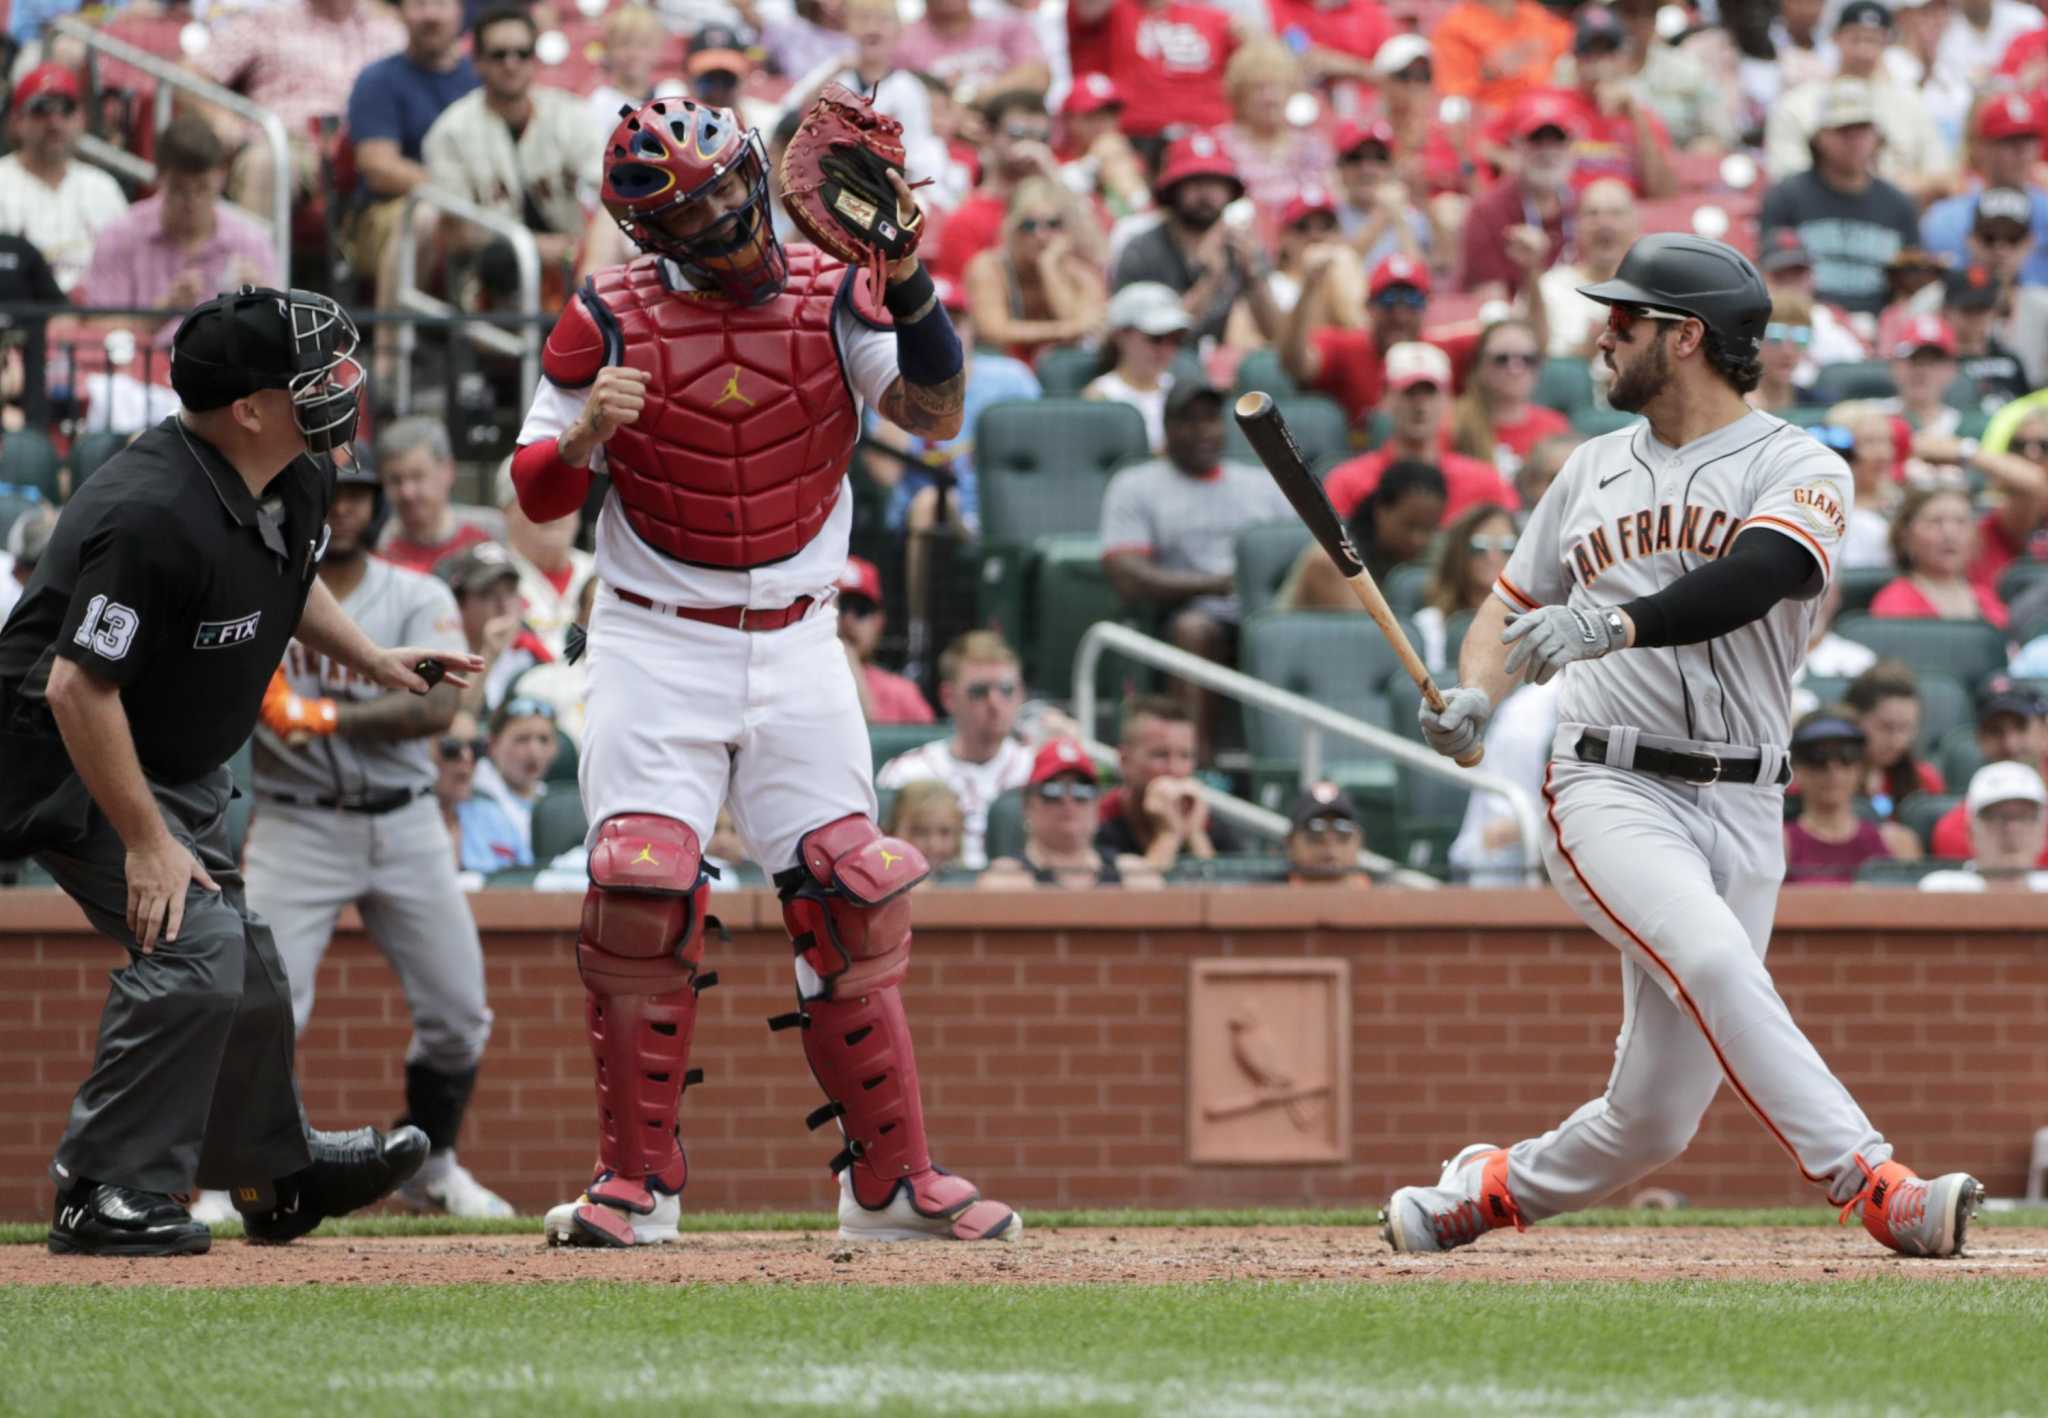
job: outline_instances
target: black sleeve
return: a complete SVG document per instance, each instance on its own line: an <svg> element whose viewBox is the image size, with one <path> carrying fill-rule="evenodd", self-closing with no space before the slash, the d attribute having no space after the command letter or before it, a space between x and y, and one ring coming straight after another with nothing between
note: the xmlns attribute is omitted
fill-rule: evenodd
<svg viewBox="0 0 2048 1418"><path fill-rule="evenodd" d="M86 534L80 543L80 565L53 651L102 678L124 687L135 682L147 668L152 640L163 633L165 621L174 617L178 596L168 585L168 573L160 558L161 531L148 527L152 512L129 504L109 509L101 525Z"/></svg>
<svg viewBox="0 0 2048 1418"><path fill-rule="evenodd" d="M1686 573L1660 591L1621 606L1635 626L1634 648L1693 644L1721 637L1764 616L1782 600L1801 597L1819 569L1813 555L1792 537L1757 526L1738 537L1727 554Z"/></svg>

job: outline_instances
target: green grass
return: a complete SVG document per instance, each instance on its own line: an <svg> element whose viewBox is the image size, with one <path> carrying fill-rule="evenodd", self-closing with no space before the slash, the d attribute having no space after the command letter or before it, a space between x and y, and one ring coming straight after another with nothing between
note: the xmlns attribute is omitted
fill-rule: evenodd
<svg viewBox="0 0 2048 1418"><path fill-rule="evenodd" d="M1258 1226L1357 1227L1378 1225L1378 1207L1341 1209L1261 1208L1188 1210L1082 1209L1025 1211L1030 1229L1172 1227L1228 1228ZM1836 1224L1836 1210L1827 1206L1790 1208L1653 1211L1602 1209L1558 1217L1538 1224L1557 1228L1812 1227ZM536 1235L539 1219L466 1220L442 1216L374 1215L326 1223L317 1234L324 1236L376 1237ZM827 1213L685 1212L680 1227L685 1232L828 1232L837 1224ZM1973 1227L2048 1227L2048 1207L1980 1212ZM0 1244L42 1244L47 1235L46 1222L0 1222ZM243 1234L238 1221L214 1228L215 1237L234 1240Z"/></svg>
<svg viewBox="0 0 2048 1418"><path fill-rule="evenodd" d="M1382 1413L1755 1415L1759 1418L2040 1412L2048 1383L2048 1289L2037 1282L1972 1279L1937 1285L1887 1279L1821 1285L1688 1282L1527 1287L1221 1283L1180 1287L693 1287L578 1283L547 1286L197 1290L26 1287L0 1295L0 1413L290 1418L294 1415L682 1415L837 1414L1281 1418Z"/></svg>

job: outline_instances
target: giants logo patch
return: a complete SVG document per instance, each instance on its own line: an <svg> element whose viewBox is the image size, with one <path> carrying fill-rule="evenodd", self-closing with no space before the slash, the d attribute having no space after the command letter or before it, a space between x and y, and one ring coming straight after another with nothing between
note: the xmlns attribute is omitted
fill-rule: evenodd
<svg viewBox="0 0 2048 1418"><path fill-rule="evenodd" d="M1838 496L1833 488L1827 484L1818 482L1793 490L1792 499L1802 518L1817 532L1826 536L1839 537L1845 532L1846 519Z"/></svg>
<svg viewBox="0 0 2048 1418"><path fill-rule="evenodd" d="M225 648L247 643L255 638L261 615L260 611L238 619L203 622L198 626L193 644L195 649Z"/></svg>

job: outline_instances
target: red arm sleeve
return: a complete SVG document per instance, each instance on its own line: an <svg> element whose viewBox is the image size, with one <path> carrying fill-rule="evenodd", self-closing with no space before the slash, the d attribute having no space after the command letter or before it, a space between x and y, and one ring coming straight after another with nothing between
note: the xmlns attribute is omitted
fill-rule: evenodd
<svg viewBox="0 0 2048 1418"><path fill-rule="evenodd" d="M560 457L556 439L550 438L517 448L512 462L511 473L521 511L530 519L538 523L550 522L574 514L580 510L587 495L591 478L590 469L572 466Z"/></svg>

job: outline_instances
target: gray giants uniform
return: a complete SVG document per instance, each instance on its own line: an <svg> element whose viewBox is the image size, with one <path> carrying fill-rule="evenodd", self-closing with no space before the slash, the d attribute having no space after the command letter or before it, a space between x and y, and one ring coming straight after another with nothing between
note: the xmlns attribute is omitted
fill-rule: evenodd
<svg viewBox="0 0 2048 1418"><path fill-rule="evenodd" d="M1781 772L1785 764L1792 678L1805 653L1814 602L1782 601L1762 618L1714 641L1672 648L1628 649L1564 668L1556 736L1545 782L1549 829L1543 844L1549 875L1576 913L1623 954L1624 1014L1608 1089L1551 1132L1509 1149L1510 1190L1529 1220L1589 1206L1680 1154L1725 1077L1810 1180L1826 1184L1839 1204L1863 1185L1856 1157L1876 1168L1892 1151L1794 1023L1763 965L1784 867ZM1792 538L1814 558L1813 594L1833 575L1852 499L1851 471L1839 457L1777 418L1754 412L1680 449L1664 447L1643 423L1596 438L1576 451L1533 514L1494 591L1514 613L1560 602L1587 609L1620 605L1655 592L1725 550L1745 530L1762 527ZM1629 769L1641 747L1762 760L1756 783L1699 786ZM1579 741L1589 731L1609 740L1605 765L1580 761Z"/></svg>
<svg viewBox="0 0 2048 1418"><path fill-rule="evenodd" d="M472 1077L490 1030L478 932L456 876L453 848L431 790L437 773L429 741L320 736L295 749L259 725L254 740L256 806L247 842L246 871L250 901L270 921L290 981L297 1027L303 1032L314 1003L316 975L343 905L355 902L368 929L401 978L416 1026L408 1052L408 1095L415 1114L451 1111L420 1106L415 1075L424 1067L447 1094L447 1081ZM441 582L369 557L364 577L342 607L379 645L411 644L459 651L466 647L453 596ZM364 702L388 692L292 641L282 664L291 689L302 696ZM459 1104L452 1123L416 1116L437 1151L452 1145L454 1137L437 1135L460 1123Z"/></svg>

